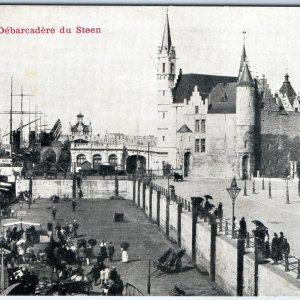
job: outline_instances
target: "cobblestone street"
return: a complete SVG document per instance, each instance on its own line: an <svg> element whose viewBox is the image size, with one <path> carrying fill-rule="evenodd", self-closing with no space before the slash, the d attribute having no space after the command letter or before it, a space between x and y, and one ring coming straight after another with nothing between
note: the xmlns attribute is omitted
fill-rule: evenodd
<svg viewBox="0 0 300 300"><path fill-rule="evenodd" d="M56 204L57 210L57 221L62 223L76 219L80 224L79 232L80 238L87 239L94 238L99 242L94 251L97 255L99 249L99 245L102 240L108 242L112 241L116 248L116 253L114 261L110 264L106 259L105 263L110 266L116 266L117 270L121 275L122 282L134 284L139 289L143 291L147 291L148 267L149 260L157 260L170 246L177 247L166 239L162 233L158 230L156 225L151 223L141 210L135 207L132 201L118 200L96 200L82 199L75 212L72 211L71 202L60 202ZM176 274L168 274L156 273L157 276L151 276L151 295L169 295L169 293L176 285L185 291L187 295L208 295L210 296L222 294L210 280L206 274L202 274L192 266L189 258L185 256L183 262L183 272ZM41 199L32 205L31 210L24 206L23 210L26 209L27 215L22 219L25 221L40 222L45 230L48 221L51 217L51 211L52 203L47 199ZM120 243L124 241L130 242L129 255L129 263L125 264L121 262L120 251ZM113 216L115 211L124 213L125 222L117 223L113 222ZM94 286L94 291L100 291L100 286ZM90 270L92 266L83 266L86 271ZM9 223L13 219L6 219L3 223ZM151 263L151 272L155 270ZM15 210L19 209L18 205L15 205Z"/></svg>

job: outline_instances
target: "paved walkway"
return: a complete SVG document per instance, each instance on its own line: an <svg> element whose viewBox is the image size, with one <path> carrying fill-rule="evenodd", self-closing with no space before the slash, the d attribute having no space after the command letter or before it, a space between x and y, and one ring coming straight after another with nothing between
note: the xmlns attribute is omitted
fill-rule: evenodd
<svg viewBox="0 0 300 300"><path fill-rule="evenodd" d="M265 179L265 190L262 189L262 178L255 178L255 185L256 193L252 194L252 181L247 181L247 196L243 196L244 190L244 181L238 181L238 186L242 189L236 200L235 209L235 214L238 222L243 215L247 221L248 231L252 232L255 226L250 222L253 220L260 220L269 228L270 238L270 242L273 236L273 232L278 232L283 231L290 244L291 250L291 254L300 257L300 229L298 225L300 222L300 198L298 195L298 180L288 182L289 188L289 194L290 204L286 204L286 181L279 179L271 179L272 197L270 200L269 196L268 185L269 179ZM188 200L193 196L202 196L209 193L214 199L212 202L217 206L219 202L223 202L224 218L232 218L232 202L227 192L226 188L230 186L230 181L226 180L200 179L192 179L181 182L174 182L170 179L169 184L175 186L176 194ZM168 179L154 180L158 184L167 188L168 184Z"/></svg>
<svg viewBox="0 0 300 300"><path fill-rule="evenodd" d="M82 199L75 212L72 212L71 202L61 202L56 204L57 210L57 220L62 224L67 221L76 220L81 224L78 232L81 237L87 239L94 238L99 242L95 249L96 254L99 250L99 245L102 240L111 241L115 244L117 254L113 263L105 262L110 266L116 265L117 270L121 275L122 280L133 284L143 291L147 291L147 286L148 264L149 260L155 260L166 251L169 247L173 246L157 228L155 224L150 223L148 219L141 210L135 207L132 201L119 200L96 200ZM187 295L206 295L212 296L221 294L207 276L198 272L192 265L188 257L185 256L183 262L184 272L173 274L166 274L158 273L158 277L153 276L151 279L151 295L169 295L169 291L173 289L175 285L186 291ZM44 228L51 217L51 210L52 204L49 200L41 199L37 203L33 204L31 210L24 206L28 214L22 220L38 222L42 223ZM127 240L130 244L129 255L129 263L125 264L121 262L120 251L120 243ZM125 218L125 222L121 223L116 223L112 220L115 211L120 212L124 212ZM13 219L7 219L4 223L9 223ZM90 266L85 266L85 270L90 270ZM99 287L93 287L96 291L100 289ZM18 205L15 205L15 209L18 210ZM153 265L151 265L152 271L154 271Z"/></svg>

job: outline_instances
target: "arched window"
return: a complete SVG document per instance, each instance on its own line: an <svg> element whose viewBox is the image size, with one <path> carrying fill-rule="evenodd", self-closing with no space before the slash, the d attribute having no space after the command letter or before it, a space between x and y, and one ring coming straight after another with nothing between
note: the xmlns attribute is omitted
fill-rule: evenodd
<svg viewBox="0 0 300 300"><path fill-rule="evenodd" d="M109 164L113 166L117 166L118 164L118 160L117 155L113 154L109 156Z"/></svg>
<svg viewBox="0 0 300 300"><path fill-rule="evenodd" d="M94 169L98 168L101 164L102 160L102 158L100 154L95 154L93 157L93 167Z"/></svg>
<svg viewBox="0 0 300 300"><path fill-rule="evenodd" d="M83 154L79 154L77 157L77 166L82 166L80 165L86 161L86 156Z"/></svg>
<svg viewBox="0 0 300 300"><path fill-rule="evenodd" d="M174 74L175 72L175 67L173 63L171 63L171 74Z"/></svg>

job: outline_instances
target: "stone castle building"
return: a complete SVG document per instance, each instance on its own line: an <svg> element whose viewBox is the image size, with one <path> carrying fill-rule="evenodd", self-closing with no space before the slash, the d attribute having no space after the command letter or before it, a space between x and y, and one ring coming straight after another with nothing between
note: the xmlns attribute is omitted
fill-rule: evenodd
<svg viewBox="0 0 300 300"><path fill-rule="evenodd" d="M176 77L176 52L172 42L168 16L167 13L162 41L158 48L157 77L158 86L157 97L157 110L158 114L157 131L157 152L160 152L160 164L169 164L175 169L181 169L184 176L228 178L235 176L239 178L248 178L252 175L283 177L297 174L297 163L300 159L300 124L299 99L290 82L287 73L279 91L273 95L264 75L261 79L252 77L249 67L245 44L243 46L240 65L238 69L238 76L219 76L194 73L190 74L184 74L181 69Z"/></svg>

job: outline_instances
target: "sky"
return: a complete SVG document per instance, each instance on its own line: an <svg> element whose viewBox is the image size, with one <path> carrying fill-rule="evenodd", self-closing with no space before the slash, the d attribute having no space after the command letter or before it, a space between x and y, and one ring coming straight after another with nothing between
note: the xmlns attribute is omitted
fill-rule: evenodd
<svg viewBox="0 0 300 300"><path fill-rule="evenodd" d="M0 6L0 111L8 111L10 107L10 82L13 75L13 94L19 94L23 85L23 92L34 96L24 98L24 109L28 111L29 99L32 111L35 107L45 113L45 122L50 129L58 118L62 120L64 134L68 131L69 122L74 123L79 112L83 112L86 123L91 121L94 133L117 132L128 134L137 134L137 123L139 134L155 134L156 102L156 66L157 48L161 42L165 20L166 6L19 6ZM246 30L246 48L251 71L253 76L265 74L272 91L279 90L287 70L296 93L300 90L300 42L298 30L300 26L300 8L266 7L192 7L172 6L168 8L172 42L176 49L177 59L176 69L182 68L183 73L194 73L237 76L242 48L243 36L242 32ZM1 27L53 27L57 32L52 35L24 35L2 34ZM101 28L101 34L75 34L76 26ZM0 128L3 134L9 130L9 116L1 114ZM61 25L72 29L72 34L58 34ZM14 97L14 110L20 110L20 97ZM20 117L14 115L14 128L20 124ZM24 123L28 122L28 116L24 116Z"/></svg>

